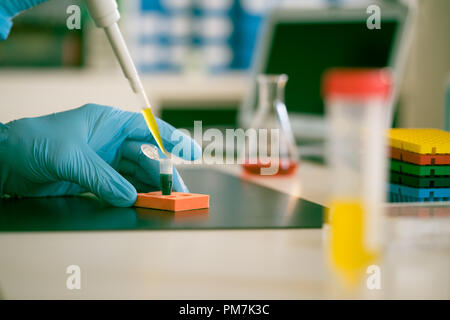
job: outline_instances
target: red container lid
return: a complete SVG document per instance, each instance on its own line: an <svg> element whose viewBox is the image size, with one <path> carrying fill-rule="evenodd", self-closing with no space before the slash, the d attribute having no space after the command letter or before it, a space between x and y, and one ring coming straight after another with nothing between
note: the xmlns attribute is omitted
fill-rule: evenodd
<svg viewBox="0 0 450 320"><path fill-rule="evenodd" d="M392 86L392 80L391 73L386 69L332 69L325 72L323 77L322 88L323 95L327 98L344 97L355 98L363 98L380 97L386 99L390 94Z"/></svg>

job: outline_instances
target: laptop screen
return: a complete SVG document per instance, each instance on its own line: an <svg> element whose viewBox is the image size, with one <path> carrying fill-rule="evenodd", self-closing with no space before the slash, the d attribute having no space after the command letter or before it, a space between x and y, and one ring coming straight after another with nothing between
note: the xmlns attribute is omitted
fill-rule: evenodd
<svg viewBox="0 0 450 320"><path fill-rule="evenodd" d="M339 22L316 22L312 23L300 22L279 22L275 27L269 50L264 72L271 74L286 73L289 77L286 88L285 97L286 104L289 111L320 115L324 114L324 103L321 96L321 78L325 70L334 67L383 67L388 66L390 57L398 27L398 20L382 21L380 29L368 30L365 21Z"/></svg>

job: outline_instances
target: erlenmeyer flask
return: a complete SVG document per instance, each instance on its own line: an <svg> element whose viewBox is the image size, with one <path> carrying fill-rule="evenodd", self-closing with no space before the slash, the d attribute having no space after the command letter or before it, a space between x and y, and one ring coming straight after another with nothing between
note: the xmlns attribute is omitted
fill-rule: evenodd
<svg viewBox="0 0 450 320"><path fill-rule="evenodd" d="M279 75L258 75L258 105L252 120L250 129L246 136L246 141L245 160L243 165L244 171L251 174L264 175L270 175L291 174L295 172L299 162L299 156L288 115L284 101L284 92L286 83L288 79L287 75L283 74Z"/></svg>

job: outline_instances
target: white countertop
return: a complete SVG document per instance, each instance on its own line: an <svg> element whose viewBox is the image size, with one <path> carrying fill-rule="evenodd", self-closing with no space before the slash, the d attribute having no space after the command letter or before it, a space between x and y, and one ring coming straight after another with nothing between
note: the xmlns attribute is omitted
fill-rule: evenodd
<svg viewBox="0 0 450 320"><path fill-rule="evenodd" d="M76 298L197 299L278 299L353 298L394 298L406 299L427 298L450 299L450 217L433 218L417 217L414 207L402 205L388 208L393 216L388 217L385 255L381 265L382 289L373 291L362 289L356 293L350 294L339 289L328 268L327 255L328 225L321 229L162 231L0 233L0 291L3 298L58 298L69 299ZM267 179L255 182L321 203L326 203L327 169L323 167L303 161L300 177ZM68 290L65 285L67 277L66 268L72 264L80 265L82 290ZM239 174L238 167L220 168L234 175ZM299 179L301 187L297 188Z"/></svg>

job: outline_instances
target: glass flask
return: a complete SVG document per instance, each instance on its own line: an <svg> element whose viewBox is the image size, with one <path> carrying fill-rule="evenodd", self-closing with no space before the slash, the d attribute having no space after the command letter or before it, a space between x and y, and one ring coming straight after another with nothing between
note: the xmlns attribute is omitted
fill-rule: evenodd
<svg viewBox="0 0 450 320"><path fill-rule="evenodd" d="M298 152L284 100L285 88L288 78L286 74L276 75L265 75L258 75L258 103L252 119L250 127L246 132L245 155L243 163L243 168L246 173L266 176L275 175L287 175L292 174L296 171L299 161L299 156Z"/></svg>

